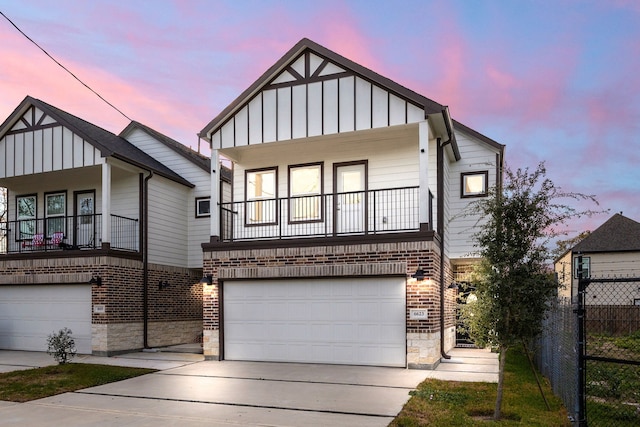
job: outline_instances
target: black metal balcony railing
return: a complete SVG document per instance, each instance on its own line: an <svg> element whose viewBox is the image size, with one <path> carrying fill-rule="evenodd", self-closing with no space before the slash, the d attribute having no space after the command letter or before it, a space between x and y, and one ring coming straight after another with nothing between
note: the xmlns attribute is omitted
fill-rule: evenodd
<svg viewBox="0 0 640 427"><path fill-rule="evenodd" d="M418 187L399 188L363 191L269 199L254 200L221 204L221 239L226 242L247 240L270 239L283 239L303 237L322 237L415 231L419 230L419 204Z"/></svg>
<svg viewBox="0 0 640 427"><path fill-rule="evenodd" d="M68 249L97 249L102 247L102 215L97 213L92 215L66 216L0 222L0 253L17 253L47 251L58 251ZM133 251L139 251L139 233L138 220L111 214L111 229L110 248L115 249Z"/></svg>

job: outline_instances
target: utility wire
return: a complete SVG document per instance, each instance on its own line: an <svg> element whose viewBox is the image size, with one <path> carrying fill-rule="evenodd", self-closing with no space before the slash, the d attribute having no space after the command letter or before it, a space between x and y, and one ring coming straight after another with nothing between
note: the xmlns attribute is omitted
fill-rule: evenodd
<svg viewBox="0 0 640 427"><path fill-rule="evenodd" d="M69 74L76 80L84 86L98 97L103 101L123 116L130 121L134 121L97 92L85 83L72 72L58 61L36 42L32 39L26 34L10 19L0 10L0 14L18 31L27 39L38 48L53 61L60 67Z"/></svg>

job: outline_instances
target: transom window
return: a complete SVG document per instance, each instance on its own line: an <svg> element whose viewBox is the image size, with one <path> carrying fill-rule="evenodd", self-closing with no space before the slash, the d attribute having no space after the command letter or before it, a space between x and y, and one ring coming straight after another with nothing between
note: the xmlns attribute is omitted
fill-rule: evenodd
<svg viewBox="0 0 640 427"><path fill-rule="evenodd" d="M488 171L479 171L477 172L469 172L461 174L461 197L465 198L470 197L478 197L487 196L488 192Z"/></svg>
<svg viewBox="0 0 640 427"><path fill-rule="evenodd" d="M289 194L290 198L289 221L294 222L322 221L322 194L323 166L321 162L316 164L294 165L289 167Z"/></svg>
<svg viewBox="0 0 640 427"><path fill-rule="evenodd" d="M254 225L273 224L277 223L277 203L276 199L277 193L277 168L270 168L251 170L247 170L245 174L246 207L245 218L246 225Z"/></svg>

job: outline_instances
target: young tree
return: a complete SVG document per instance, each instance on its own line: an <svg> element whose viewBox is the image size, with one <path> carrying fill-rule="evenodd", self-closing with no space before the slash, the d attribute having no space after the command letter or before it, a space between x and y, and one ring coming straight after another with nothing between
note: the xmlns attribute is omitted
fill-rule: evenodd
<svg viewBox="0 0 640 427"><path fill-rule="evenodd" d="M589 201L597 204L594 196L564 192L546 177L545 163L540 163L535 171L531 172L527 169L505 170L503 188L493 188L488 198L472 203L467 212L480 215L485 221L478 224L478 230L474 236L482 258L475 275L476 298L463 307L463 317L470 335L480 345L490 345L499 351L499 383L493 419L501 419L502 396L504 381L504 369L507 350L514 345L525 343L538 335L542 330L542 321L546 313L547 303L557 293L557 285L547 266L549 255L548 245L551 239L560 235L559 226L574 218L596 213L590 210L577 210L562 201Z"/></svg>

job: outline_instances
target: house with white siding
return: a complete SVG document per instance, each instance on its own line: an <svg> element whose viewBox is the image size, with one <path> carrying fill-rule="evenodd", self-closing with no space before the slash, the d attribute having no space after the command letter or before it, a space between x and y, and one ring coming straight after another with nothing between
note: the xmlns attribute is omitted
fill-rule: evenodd
<svg viewBox="0 0 640 427"><path fill-rule="evenodd" d="M616 213L582 240L562 254L554 263L554 269L559 285L558 295L576 304L578 298L579 260L581 256L583 278L591 279L634 278L640 277L640 223L619 213ZM640 304L640 288L635 281L630 282L620 281L619 283L609 282L589 284L585 302L588 306L634 306L635 312Z"/></svg>
<svg viewBox="0 0 640 427"><path fill-rule="evenodd" d="M46 350L46 336L64 327L71 328L79 352L105 355L149 347L196 342L202 334L201 278L202 274L202 236L210 233L210 160L141 123L133 122L118 136L44 102L27 96L0 127L0 186L8 189L8 219L0 224L0 238L3 242L0 257L0 349Z"/></svg>
<svg viewBox="0 0 640 427"><path fill-rule="evenodd" d="M325 363L434 368L455 344L455 279L463 277L477 260L471 238L477 219L457 215L472 201L487 196L489 187L501 184L504 146L453 119L447 106L427 98L308 39L301 40L202 129L200 136L210 142L212 153L211 196L212 206L209 241L203 244L204 272L203 302L204 318L203 345L205 357L212 359ZM219 157L232 161L232 198L228 201L221 199Z"/></svg>

